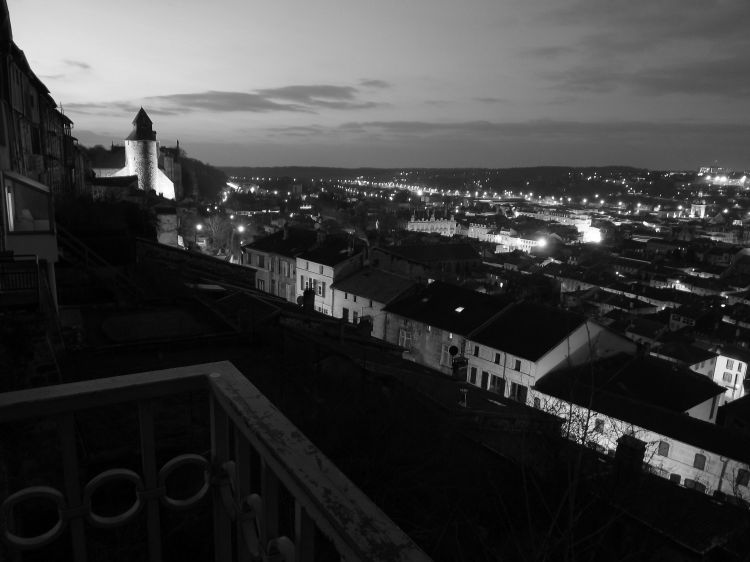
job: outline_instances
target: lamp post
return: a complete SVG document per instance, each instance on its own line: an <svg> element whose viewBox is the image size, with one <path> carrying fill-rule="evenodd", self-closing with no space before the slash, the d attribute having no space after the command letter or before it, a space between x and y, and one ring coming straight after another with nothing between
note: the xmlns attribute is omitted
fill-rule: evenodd
<svg viewBox="0 0 750 562"><path fill-rule="evenodd" d="M202 231L203 227L203 225L199 223L195 225L194 241L197 246L197 238L198 232Z"/></svg>
<svg viewBox="0 0 750 562"><path fill-rule="evenodd" d="M230 239L230 262L234 252L234 246L233 242L234 238L235 230L241 234L245 232L245 226L243 225L239 225L235 228L232 228ZM241 260L237 260L240 261L241 263Z"/></svg>

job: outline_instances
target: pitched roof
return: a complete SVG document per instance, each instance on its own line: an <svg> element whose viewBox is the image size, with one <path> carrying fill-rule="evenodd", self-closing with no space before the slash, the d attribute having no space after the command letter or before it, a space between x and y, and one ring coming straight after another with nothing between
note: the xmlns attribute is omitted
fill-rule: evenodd
<svg viewBox="0 0 750 562"><path fill-rule="evenodd" d="M348 277L334 283L332 287L338 290L354 294L381 303L387 303L417 284L410 279L394 273L374 268L368 268L359 271Z"/></svg>
<svg viewBox="0 0 750 562"><path fill-rule="evenodd" d="M356 244L356 241L347 237L329 236L317 246L308 249L302 252L298 257L305 260L315 263L330 266L334 266L348 259L362 251L361 246ZM350 249L353 245L353 253L350 254Z"/></svg>
<svg viewBox="0 0 750 562"><path fill-rule="evenodd" d="M717 353L693 346L681 341L674 341L665 343L661 345L653 351L654 354L676 359L679 363L687 365L694 365L717 357Z"/></svg>
<svg viewBox="0 0 750 562"><path fill-rule="evenodd" d="M295 257L313 247L317 240L317 236L316 232L309 230L293 228L289 228L285 231L280 231L259 239L249 244L244 245L243 248L289 257Z"/></svg>
<svg viewBox="0 0 750 562"><path fill-rule="evenodd" d="M126 138L126 140L156 140L156 132L152 130L152 121L148 116L142 106L132 122L134 127L130 134Z"/></svg>
<svg viewBox="0 0 750 562"><path fill-rule="evenodd" d="M442 282L435 281L415 293L395 301L386 306L384 310L397 315L464 336L474 330L510 304L510 300L504 297L492 296Z"/></svg>
<svg viewBox="0 0 750 562"><path fill-rule="evenodd" d="M683 412L692 406L685 406L721 393L725 390L706 377L685 369L651 369L649 359L659 361L654 358L640 358L640 362L631 357L616 356L580 367L552 372L541 378L535 385L535 390L576 404L619 420L624 421L688 444L744 462L750 462L750 436L687 415ZM590 384L592 372L594 377L594 386Z"/></svg>
<svg viewBox="0 0 750 562"><path fill-rule="evenodd" d="M480 260L479 254L470 244L460 243L458 244L427 244L396 246L392 246L385 248L386 251L395 255L411 260L424 263L461 260Z"/></svg>
<svg viewBox="0 0 750 562"><path fill-rule="evenodd" d="M536 361L558 344L567 336L586 321L584 316L548 306L529 302L521 302L511 306L485 326L469 335L471 340L529 360Z"/></svg>

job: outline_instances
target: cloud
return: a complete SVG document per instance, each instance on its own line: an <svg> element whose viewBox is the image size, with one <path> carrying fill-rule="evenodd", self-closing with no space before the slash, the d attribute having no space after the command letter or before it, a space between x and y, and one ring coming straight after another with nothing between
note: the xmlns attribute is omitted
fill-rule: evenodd
<svg viewBox="0 0 750 562"><path fill-rule="evenodd" d="M80 103L70 104L70 108L78 113L108 115L118 115L123 112L137 111L142 104L151 113L158 115L173 115L197 112L225 113L240 112L254 113L285 112L316 113L320 109L346 110L371 108L381 104L359 99L357 89L350 86L324 85L293 85L276 88L259 89L252 92L211 90L202 92L183 93L149 96L137 101L125 101Z"/></svg>
<svg viewBox="0 0 750 562"><path fill-rule="evenodd" d="M747 56L743 53L731 56L708 60L693 60L657 66L648 66L632 70L619 67L605 66L588 66L580 65L565 70L543 75L553 82L554 86L565 91L576 92L609 93L619 88L623 88L641 95L658 96L671 94L698 95L707 95L731 98L746 99L750 93L750 74L743 70L747 63Z"/></svg>
<svg viewBox="0 0 750 562"><path fill-rule="evenodd" d="M64 59L63 62L67 65L78 69L85 70L91 70L92 67L87 63L80 61L73 60L69 59Z"/></svg>
<svg viewBox="0 0 750 562"><path fill-rule="evenodd" d="M509 100L503 98L491 97L476 97L478 98L473 98L477 101L484 103L491 104L501 103L505 103Z"/></svg>
<svg viewBox="0 0 750 562"><path fill-rule="evenodd" d="M63 109L67 112L78 114L91 115L98 115L120 117L124 115L133 116L138 112L140 105L129 102L95 102L91 103L69 103L63 105ZM147 109L149 114L160 115L176 115L178 112L156 107Z"/></svg>
<svg viewBox="0 0 750 562"><path fill-rule="evenodd" d="M361 109L375 107L377 103L357 100L356 96L358 92L356 88L349 86L321 85L292 85L283 87L257 90L258 95L271 99L278 99L295 102L308 107L320 107L334 109Z"/></svg>
<svg viewBox="0 0 750 562"><path fill-rule="evenodd" d="M360 81L360 85L364 87L371 88L378 88L383 89L392 87L392 84L388 82L383 80L373 79L364 79Z"/></svg>
<svg viewBox="0 0 750 562"><path fill-rule="evenodd" d="M570 54L576 51L576 47L561 45L556 45L552 46L546 46L536 47L525 50L521 53L529 56L543 58L547 59L559 57L563 55Z"/></svg>
<svg viewBox="0 0 750 562"><path fill-rule="evenodd" d="M588 122L541 119L518 122L467 121L457 122L403 121L377 121L344 123L337 129L349 132L366 132L375 131L398 135L429 136L439 135L452 136L489 137L542 137L546 139L553 137L590 137L655 136L687 135L692 136L735 136L740 137L750 134L750 124L734 123L711 123L674 121L670 122L630 121Z"/></svg>
<svg viewBox="0 0 750 562"><path fill-rule="evenodd" d="M300 105L278 103L261 94L254 93L223 91L205 91L207 92L163 95L147 97L146 102L168 110L183 112L204 111L223 113L224 112L247 112L258 113L276 111L304 112L310 110Z"/></svg>

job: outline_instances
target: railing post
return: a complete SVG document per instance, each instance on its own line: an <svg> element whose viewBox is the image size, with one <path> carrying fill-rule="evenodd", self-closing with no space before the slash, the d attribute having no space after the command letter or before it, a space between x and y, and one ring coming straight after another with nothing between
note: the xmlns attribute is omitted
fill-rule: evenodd
<svg viewBox="0 0 750 562"><path fill-rule="evenodd" d="M234 436L235 447L236 487L235 502L239 510L236 525L236 535L238 562L250 562L251 558L251 554L244 539L242 528L243 522L241 517L243 501L250 493L251 489L251 465L250 448L243 435L236 430Z"/></svg>
<svg viewBox="0 0 750 562"><path fill-rule="evenodd" d="M232 555L231 532L231 518L223 504L220 486L214 485L213 492L214 562L225 562L231 560ZM211 459L213 468L218 471L229 458L229 428L228 417L212 395L210 399L211 431ZM219 377L219 374L210 374L211 377Z"/></svg>
<svg viewBox="0 0 750 562"><path fill-rule="evenodd" d="M314 562L314 551L315 527L314 523L307 513L303 506L297 501L295 501L295 537L294 541L295 545L295 562Z"/></svg>
<svg viewBox="0 0 750 562"><path fill-rule="evenodd" d="M145 489L149 494L146 499L147 517L147 535L149 554L149 561L154 562L160 562L162 557L159 500L157 492L158 479L155 454L154 417L154 402L149 400L139 402L139 419L142 465Z"/></svg>
<svg viewBox="0 0 750 562"><path fill-rule="evenodd" d="M264 549L270 540L278 537L279 503L279 484L278 479L263 458L261 461L261 495L263 502L264 515L263 513L264 524L262 528L265 534L261 539Z"/></svg>
<svg viewBox="0 0 750 562"><path fill-rule="evenodd" d="M73 414L67 414L62 417L59 427L59 431L63 461L63 470L65 485L65 494L69 510L80 510L82 497L78 471L77 453L75 427ZM70 519L70 525L73 555L75 562L87 562L87 552L83 517L77 516Z"/></svg>

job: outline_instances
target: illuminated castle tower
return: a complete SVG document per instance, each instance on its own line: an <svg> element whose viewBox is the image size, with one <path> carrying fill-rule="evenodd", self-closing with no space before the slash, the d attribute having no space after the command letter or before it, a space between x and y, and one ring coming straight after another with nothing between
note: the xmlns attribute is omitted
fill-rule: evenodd
<svg viewBox="0 0 750 562"><path fill-rule="evenodd" d="M151 190L158 191L158 145L155 132L152 128L152 122L142 107L133 121L134 129L125 139L125 151L127 175L138 175L138 188L147 191Z"/></svg>

